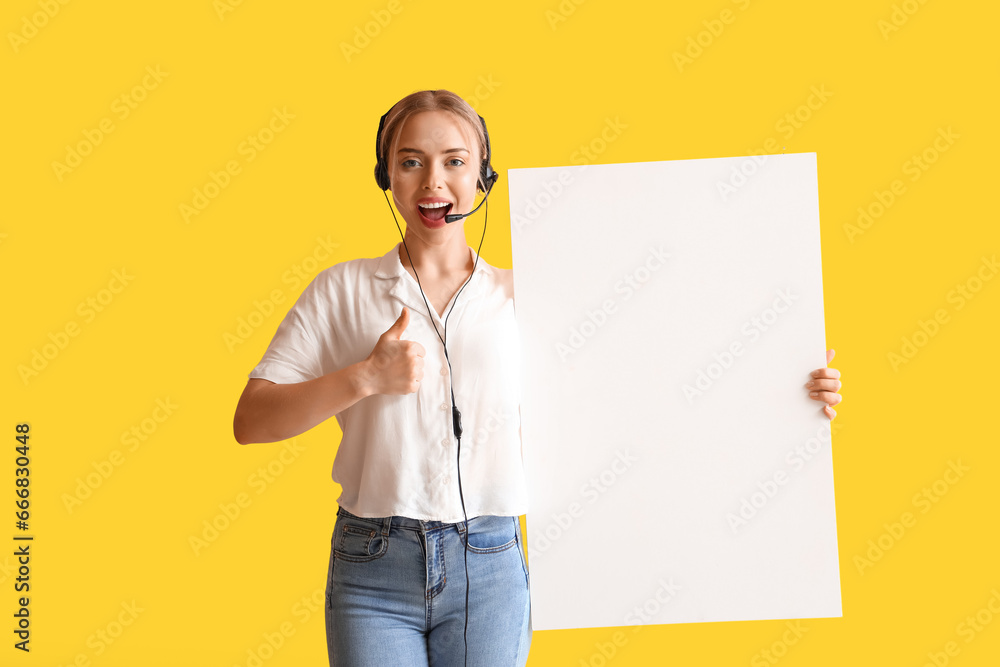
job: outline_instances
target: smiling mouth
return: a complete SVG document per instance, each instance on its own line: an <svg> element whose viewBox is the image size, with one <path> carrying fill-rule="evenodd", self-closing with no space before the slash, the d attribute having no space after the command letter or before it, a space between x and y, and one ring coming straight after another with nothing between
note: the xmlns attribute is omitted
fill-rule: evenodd
<svg viewBox="0 0 1000 667"><path fill-rule="evenodd" d="M452 207L451 203L446 204L436 203L437 204L423 205L418 205L419 212L426 218L431 221L438 221L443 220L445 216L449 213Z"/></svg>

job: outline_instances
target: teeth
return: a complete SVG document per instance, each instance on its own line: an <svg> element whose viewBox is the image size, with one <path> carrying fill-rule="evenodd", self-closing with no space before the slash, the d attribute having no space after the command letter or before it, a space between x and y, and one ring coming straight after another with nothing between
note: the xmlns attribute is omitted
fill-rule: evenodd
<svg viewBox="0 0 1000 667"><path fill-rule="evenodd" d="M427 209L440 208L445 207L451 204L447 202L436 202L438 203L421 204L417 205L423 208L429 208Z"/></svg>

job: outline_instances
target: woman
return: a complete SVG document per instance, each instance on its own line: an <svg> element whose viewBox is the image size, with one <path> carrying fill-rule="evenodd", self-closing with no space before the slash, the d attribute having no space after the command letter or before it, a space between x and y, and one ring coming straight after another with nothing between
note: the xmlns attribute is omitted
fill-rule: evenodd
<svg viewBox="0 0 1000 667"><path fill-rule="evenodd" d="M528 578L518 517L528 509L520 449L517 330L514 317L512 271L489 266L465 243L464 219L448 224L443 216L473 211L477 188L486 193L494 181L485 124L465 101L447 90L414 92L397 103L384 118L377 139L376 181L392 192L395 206L407 223L403 241L381 258L354 259L327 268L308 286L282 322L241 396L234 420L234 433L241 444L289 439L336 415L344 435L333 466L333 479L343 486L332 542L327 587L327 637L331 665L524 665L531 640ZM822 402L832 420L840 386L838 371L826 367L813 372L812 397Z"/></svg>

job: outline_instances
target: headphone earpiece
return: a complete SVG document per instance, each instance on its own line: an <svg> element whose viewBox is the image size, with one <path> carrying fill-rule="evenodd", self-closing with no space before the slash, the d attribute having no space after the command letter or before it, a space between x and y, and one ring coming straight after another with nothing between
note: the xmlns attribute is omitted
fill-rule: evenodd
<svg viewBox="0 0 1000 667"><path fill-rule="evenodd" d="M386 162L382 160L380 153L380 143L384 125L388 112L381 117L376 138L376 153L377 161L374 172L376 181L379 187L384 191L389 189L390 183Z"/></svg>
<svg viewBox="0 0 1000 667"><path fill-rule="evenodd" d="M374 171L375 180L379 188L384 191L388 190L391 186L387 162L380 153L381 138L387 116L389 112L387 111L380 120L376 138L376 155L377 161ZM490 163L491 155L490 139L483 116L478 116L483 126L486 146L486 154L481 163L479 179L477 186L479 190L485 193L493 181L497 180L499 175L493 170Z"/></svg>

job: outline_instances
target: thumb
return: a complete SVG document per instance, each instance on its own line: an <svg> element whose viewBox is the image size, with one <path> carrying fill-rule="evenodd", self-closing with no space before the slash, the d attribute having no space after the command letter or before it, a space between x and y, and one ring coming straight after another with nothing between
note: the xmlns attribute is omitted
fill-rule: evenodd
<svg viewBox="0 0 1000 667"><path fill-rule="evenodd" d="M385 333L389 337L398 340L408 324L409 318L408 310L404 305L401 315Z"/></svg>

